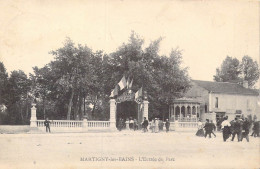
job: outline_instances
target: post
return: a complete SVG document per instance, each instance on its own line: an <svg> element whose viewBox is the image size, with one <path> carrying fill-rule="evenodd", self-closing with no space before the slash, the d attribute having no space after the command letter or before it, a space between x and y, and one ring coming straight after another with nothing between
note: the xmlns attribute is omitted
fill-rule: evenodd
<svg viewBox="0 0 260 169"><path fill-rule="evenodd" d="M116 103L115 99L110 99L110 130L116 130Z"/></svg>
<svg viewBox="0 0 260 169"><path fill-rule="evenodd" d="M148 106L149 102L146 100L143 101L144 105L143 117L146 117L147 121L148 119Z"/></svg>
<svg viewBox="0 0 260 169"><path fill-rule="evenodd" d="M35 108L36 104L34 102L32 105L31 111L30 126L32 128L36 128L37 127L37 123L36 110L36 106Z"/></svg>

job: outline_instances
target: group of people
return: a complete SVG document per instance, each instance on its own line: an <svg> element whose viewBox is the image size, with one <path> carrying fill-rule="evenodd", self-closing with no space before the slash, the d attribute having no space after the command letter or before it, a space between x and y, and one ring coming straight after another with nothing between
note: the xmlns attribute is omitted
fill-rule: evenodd
<svg viewBox="0 0 260 169"><path fill-rule="evenodd" d="M251 123L249 122L248 118L236 118L230 122L229 123L227 115L224 119L224 120L221 125L221 127L223 130L223 140L225 143L227 139L232 136L231 141L234 141L234 139L237 135L237 138L238 142L243 141L244 137L249 143L249 132L251 127ZM256 120L253 124L253 131L252 136L259 136L259 122L257 121Z"/></svg>
<svg viewBox="0 0 260 169"><path fill-rule="evenodd" d="M165 125L163 121L157 118L154 118L150 123L144 116L144 119L142 123L141 122L142 131L144 132L148 132L148 126L152 133L158 133L158 132L163 130L164 124L166 128L166 132L168 132L169 131L170 123L168 119L166 119L165 123ZM118 129L120 132L123 128L127 128L128 123L129 125L129 129L132 130L138 130L138 125L139 127L137 120L131 117L125 121L121 118L119 119L118 124Z"/></svg>
<svg viewBox="0 0 260 169"><path fill-rule="evenodd" d="M228 120L228 116L226 116L222 122L220 126L221 129L223 134L223 141L226 142L229 137L231 137L231 141L235 141L234 140L237 135L237 138L238 142L243 141L244 137L249 143L249 133L251 126L252 122L251 124L248 118L236 118L230 122ZM210 139L212 134L216 137L215 133L214 132L216 129L216 127L212 120L210 122L207 118L204 127L203 125L200 121L198 124L198 130L196 134L198 136L205 137L205 139L208 135ZM251 136L258 137L259 135L259 121L255 121L253 124L253 132ZM204 131L205 129L205 133Z"/></svg>
<svg viewBox="0 0 260 169"><path fill-rule="evenodd" d="M163 131L164 124L163 121L157 118L154 118L150 123L150 128L152 133L158 133L159 131ZM148 128L147 128L149 124L148 119L147 121L146 117L144 117L144 121L142 122L142 126L143 132L147 132L148 130ZM166 132L168 132L169 131L170 123L168 119L167 118L165 122Z"/></svg>
<svg viewBox="0 0 260 169"><path fill-rule="evenodd" d="M216 129L216 127L212 120L210 122L209 119L206 119L206 122L204 126L203 125L201 121L198 122L198 130L196 134L196 135L200 137L205 137L205 139L208 135L210 139L211 138L211 134L215 135L213 136L216 137L215 133L213 131L217 130ZM205 133L204 131L205 129Z"/></svg>
<svg viewBox="0 0 260 169"><path fill-rule="evenodd" d="M118 126L118 130L120 131L124 128L126 128L126 122L128 123L130 131L131 130L135 130L133 131L138 130L138 124L137 120L132 118L131 116L128 120L128 117L125 122L124 119L120 118L119 117Z"/></svg>

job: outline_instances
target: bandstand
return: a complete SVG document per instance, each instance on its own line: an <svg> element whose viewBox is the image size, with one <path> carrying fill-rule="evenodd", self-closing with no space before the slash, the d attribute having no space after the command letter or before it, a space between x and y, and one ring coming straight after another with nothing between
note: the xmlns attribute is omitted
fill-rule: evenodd
<svg viewBox="0 0 260 169"><path fill-rule="evenodd" d="M169 117L170 121L175 122L173 121L186 122L196 122L200 119L201 115L200 110L200 103L198 100L190 98L180 98L172 101L171 105L169 107Z"/></svg>

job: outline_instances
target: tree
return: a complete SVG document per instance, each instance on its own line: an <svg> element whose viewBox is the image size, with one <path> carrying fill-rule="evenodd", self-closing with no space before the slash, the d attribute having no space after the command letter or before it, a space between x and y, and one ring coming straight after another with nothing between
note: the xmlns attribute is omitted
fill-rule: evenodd
<svg viewBox="0 0 260 169"><path fill-rule="evenodd" d="M54 61L49 64L49 66L52 72L56 89L60 92L57 94L62 94L68 98L67 115L68 121L71 117L71 113L74 106L74 118L78 115L79 109L83 101L81 100L87 95L96 94L99 92L101 85L99 80L102 73L102 69L100 68L102 65L102 57L103 55L101 51L93 53L91 49L86 46L79 45L76 47L71 39L67 38L65 42L63 47L51 52L51 54L56 56Z"/></svg>
<svg viewBox="0 0 260 169"><path fill-rule="evenodd" d="M177 97L180 97L180 93L185 92L189 87L189 79L186 67L182 70L181 65L182 54L180 50L176 49L172 50L169 56L161 56L158 54L160 45L162 38L152 41L148 47L143 50L143 46L144 40L139 37L134 31L132 33L127 44L123 44L119 47L117 51L111 54L110 62L110 67L111 73L106 75L111 78L109 86L111 90L117 83L121 79L123 75L133 77L134 83L132 88L135 92L141 87L143 87L143 90L147 92L150 103L149 111L150 117L157 116L162 116L163 112L168 112L168 107L172 100Z"/></svg>
<svg viewBox="0 0 260 169"><path fill-rule="evenodd" d="M218 82L239 82L244 80L248 81L248 84L250 88L252 88L259 78L259 70L257 62L252 60L252 58L246 55L246 56L243 57L241 62L240 63L238 59L227 56L225 60L223 62L221 66L221 67L216 69L216 75L214 75L214 80Z"/></svg>
<svg viewBox="0 0 260 169"><path fill-rule="evenodd" d="M241 65L240 66L242 74L242 78L247 81L248 81L248 85L251 89L254 85L259 79L260 69L259 71L258 63L255 61L250 57L246 55L242 59Z"/></svg>
<svg viewBox="0 0 260 169"><path fill-rule="evenodd" d="M237 81L240 79L239 76L241 72L240 68L239 61L238 59L227 56L225 60L222 62L221 67L216 69L216 75L214 75L214 80L218 82L222 82Z"/></svg>
<svg viewBox="0 0 260 169"><path fill-rule="evenodd" d="M4 64L1 61L0 64L0 124L4 124L6 120L6 105L7 101L6 98L8 94L6 90L7 89L8 79L8 75L5 68Z"/></svg>
<svg viewBox="0 0 260 169"><path fill-rule="evenodd" d="M8 97L6 98L7 102L7 107L9 122L11 124L21 124L28 123L29 121L29 107L31 103L31 99L29 95L29 94L31 87L31 82L27 77L27 76L23 71L19 70L20 71L12 71L9 79L6 91L8 92Z"/></svg>

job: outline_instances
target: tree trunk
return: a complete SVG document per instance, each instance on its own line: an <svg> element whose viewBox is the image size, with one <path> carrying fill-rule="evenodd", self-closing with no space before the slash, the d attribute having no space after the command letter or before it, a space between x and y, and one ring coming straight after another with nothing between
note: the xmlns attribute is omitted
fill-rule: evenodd
<svg viewBox="0 0 260 169"><path fill-rule="evenodd" d="M22 121L22 124L24 124L24 120L22 110L23 108L21 103L20 106L20 113Z"/></svg>
<svg viewBox="0 0 260 169"><path fill-rule="evenodd" d="M29 110L28 105L28 94L27 92L26 103L26 119L28 119L28 113L29 115L28 108Z"/></svg>
<svg viewBox="0 0 260 169"><path fill-rule="evenodd" d="M75 116L74 115L75 120L79 120L79 115L78 113L79 109L80 101L79 97L80 97L78 94L76 101L76 105L74 114Z"/></svg>
<svg viewBox="0 0 260 169"><path fill-rule="evenodd" d="M71 112L71 110L73 102L72 103L74 94L74 90L72 87L71 92L71 96L69 100L68 110L67 115L67 120L70 120Z"/></svg>
<svg viewBox="0 0 260 169"><path fill-rule="evenodd" d="M46 115L45 104L45 97L43 97L43 107L44 119L46 119Z"/></svg>

